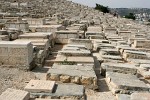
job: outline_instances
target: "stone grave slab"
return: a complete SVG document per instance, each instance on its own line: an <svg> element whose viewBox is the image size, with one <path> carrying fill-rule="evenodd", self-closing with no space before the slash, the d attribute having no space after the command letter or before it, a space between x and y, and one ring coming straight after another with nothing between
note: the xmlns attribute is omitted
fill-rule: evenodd
<svg viewBox="0 0 150 100"><path fill-rule="evenodd" d="M126 74L114 72L106 72L106 81L109 86L110 90L115 94L118 93L119 95L119 93L123 94L121 93L127 94L131 94L131 93L136 91L138 92L145 91L143 92L148 91L149 91L150 87L142 81L140 81L137 77L137 76L129 74Z"/></svg>
<svg viewBox="0 0 150 100"><path fill-rule="evenodd" d="M97 87L97 78L93 68L93 66L86 66L70 65L58 65L54 64L52 68L48 70L50 71L47 72L47 80L58 81L60 81L64 83L69 83L82 84L89 88L96 89Z"/></svg>
<svg viewBox="0 0 150 100"><path fill-rule="evenodd" d="M150 100L150 93L134 93L132 94L131 95L131 100Z"/></svg>
<svg viewBox="0 0 150 100"><path fill-rule="evenodd" d="M56 84L55 88L53 93L31 93L31 95L36 97L39 96L40 97L41 96L50 97L54 99L65 99L63 98L68 99L75 100L73 99L78 100L85 100L85 90L83 86L82 85L68 84Z"/></svg>
<svg viewBox="0 0 150 100"><path fill-rule="evenodd" d="M120 55L120 52L116 49L102 49L98 52L102 55Z"/></svg>
<svg viewBox="0 0 150 100"><path fill-rule="evenodd" d="M77 45L81 44L79 45L85 45L87 49L88 48L90 50L94 49L93 48L93 45L91 40L87 39L72 39L74 38L69 39L69 42L67 43L75 45L77 44Z"/></svg>
<svg viewBox="0 0 150 100"><path fill-rule="evenodd" d="M123 57L126 61L128 58L139 59L150 59L150 53L138 51L125 50L123 53Z"/></svg>
<svg viewBox="0 0 150 100"><path fill-rule="evenodd" d="M136 67L137 65L136 64L122 63L116 63L108 62L110 63L106 62L108 63L102 63L101 66L101 74L104 75L106 75L104 74L108 71L121 73L130 74L131 74L135 75L137 72L137 68Z"/></svg>
<svg viewBox="0 0 150 100"><path fill-rule="evenodd" d="M130 97L130 95L124 94L118 94L116 95L117 99L118 100L131 100Z"/></svg>
<svg viewBox="0 0 150 100"><path fill-rule="evenodd" d="M114 55L100 55L98 58L99 61L102 62L119 62L117 63L122 62L123 62L123 61L122 57L117 55L118 56Z"/></svg>
<svg viewBox="0 0 150 100"><path fill-rule="evenodd" d="M34 93L38 93L42 92L47 93L51 93L53 90L55 83L55 81L51 81L39 80L31 80L26 86L24 89L29 92Z"/></svg>
<svg viewBox="0 0 150 100"><path fill-rule="evenodd" d="M149 60L145 59L128 59L126 60L130 63L140 64L138 65L143 64L150 64Z"/></svg>
<svg viewBox="0 0 150 100"><path fill-rule="evenodd" d="M30 98L30 94L26 91L19 90L8 88L7 90L3 92L0 96L0 100L29 100Z"/></svg>
<svg viewBox="0 0 150 100"><path fill-rule="evenodd" d="M91 54L92 53L88 50L84 50L78 49L80 50L62 50L58 52L60 55L71 56L90 56Z"/></svg>
<svg viewBox="0 0 150 100"><path fill-rule="evenodd" d="M90 57L86 56L88 57L84 56L73 56L67 57L60 55L56 57L55 62L55 63L59 63L57 64L61 63L65 61L69 62L73 62L75 65L78 64L94 64L94 60L93 57Z"/></svg>

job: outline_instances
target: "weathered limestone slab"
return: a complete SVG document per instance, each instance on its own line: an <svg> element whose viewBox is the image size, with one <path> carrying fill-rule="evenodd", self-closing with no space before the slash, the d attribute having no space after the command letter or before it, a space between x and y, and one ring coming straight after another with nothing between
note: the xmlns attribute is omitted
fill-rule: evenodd
<svg viewBox="0 0 150 100"><path fill-rule="evenodd" d="M30 99L30 95L27 91L17 90L9 88L7 90L3 92L0 96L0 100L29 100Z"/></svg>
<svg viewBox="0 0 150 100"><path fill-rule="evenodd" d="M116 95L117 99L118 100L131 100L130 95L124 94L118 94Z"/></svg>
<svg viewBox="0 0 150 100"><path fill-rule="evenodd" d="M55 39L55 43L62 44L68 44L69 39L57 39L59 38Z"/></svg>
<svg viewBox="0 0 150 100"><path fill-rule="evenodd" d="M54 66L50 69L49 70L47 74L47 80L60 81L64 83L69 83L82 84L90 88L96 89L97 87L97 78L93 69L93 66L89 66L73 65L55 65L57 64L53 65Z"/></svg>
<svg viewBox="0 0 150 100"><path fill-rule="evenodd" d="M69 62L67 63L71 62L74 64L72 65L83 64L94 64L94 60L93 57L79 56L75 56L67 57L60 55L61 56L57 56L55 60L56 61L54 62L59 64L64 62L65 61Z"/></svg>
<svg viewBox="0 0 150 100"><path fill-rule="evenodd" d="M89 35L89 39L93 41L95 40L104 39L105 39L105 37L101 35Z"/></svg>
<svg viewBox="0 0 150 100"><path fill-rule="evenodd" d="M124 54L122 53L126 50L130 50L134 51L135 49L127 45L123 45L125 46L118 46L116 47L120 52L122 56Z"/></svg>
<svg viewBox="0 0 150 100"><path fill-rule="evenodd" d="M150 59L150 55L149 57L150 53L138 51L125 50L123 53L123 57L126 61L128 58L139 59Z"/></svg>
<svg viewBox="0 0 150 100"><path fill-rule="evenodd" d="M150 69L150 64L140 64L140 68L142 68L147 71Z"/></svg>
<svg viewBox="0 0 150 100"><path fill-rule="evenodd" d="M90 50L91 50L93 49L93 45L91 40L87 39L69 39L69 43L72 44L76 45L74 44L80 45L84 45Z"/></svg>
<svg viewBox="0 0 150 100"><path fill-rule="evenodd" d="M100 46L100 45L105 44L109 44L109 41L108 40L104 40L103 38L103 40L95 39L91 41L93 41L93 45L94 47L93 48L96 52L97 50Z"/></svg>
<svg viewBox="0 0 150 100"><path fill-rule="evenodd" d="M50 44L50 40L48 39L34 39L30 38L32 39L20 39L14 40L18 42L27 41L31 42L33 45L34 46L36 46L39 50L43 50L44 52L44 58L46 58L50 51L49 52Z"/></svg>
<svg viewBox="0 0 150 100"><path fill-rule="evenodd" d="M119 62L117 63L121 62L119 63L123 62L123 60L121 56L119 55L100 55L98 58L99 61L102 62L117 62L115 63Z"/></svg>
<svg viewBox="0 0 150 100"><path fill-rule="evenodd" d="M146 79L150 79L150 71L140 70L139 69L139 73Z"/></svg>
<svg viewBox="0 0 150 100"><path fill-rule="evenodd" d="M29 92L32 93L42 93L40 92L47 93L52 93L53 90L55 85L55 81L51 81L39 80L31 80L26 86L24 89Z"/></svg>
<svg viewBox="0 0 150 100"><path fill-rule="evenodd" d="M117 46L123 46L121 45L125 46L129 46L130 45L126 42L128 41L117 41Z"/></svg>
<svg viewBox="0 0 150 100"><path fill-rule="evenodd" d="M129 74L133 74L133 75L137 73L137 69L135 64L121 63L114 63L108 62L110 63L102 63L101 66L101 74L104 75L106 75L104 74L108 71L111 72L115 72Z"/></svg>
<svg viewBox="0 0 150 100"><path fill-rule="evenodd" d="M89 26L87 30L89 31L102 32L102 27L98 26Z"/></svg>
<svg viewBox="0 0 150 100"><path fill-rule="evenodd" d="M23 41L24 42L10 41L0 41L0 60L1 64L5 65L20 66L24 66L29 67L31 62L33 61L33 44L32 46L31 42Z"/></svg>
<svg viewBox="0 0 150 100"><path fill-rule="evenodd" d="M137 76L129 74L125 74L112 72L106 72L106 79L107 83L109 86L111 90L115 95L117 93L130 94L135 91L139 91L137 92L144 91L149 91L150 87L149 89L149 86L142 81L140 81L137 77Z"/></svg>
<svg viewBox="0 0 150 100"><path fill-rule="evenodd" d="M102 36L100 37L104 38L104 33L95 31L87 31L85 34L86 39L87 38L90 38L90 36Z"/></svg>
<svg viewBox="0 0 150 100"><path fill-rule="evenodd" d="M71 48L71 44L70 47L67 46L62 49L62 50L58 52L60 55L69 56L90 56L91 54L90 50L84 49L86 48L75 46L77 47L73 46Z"/></svg>
<svg viewBox="0 0 150 100"><path fill-rule="evenodd" d="M68 84L56 84L56 86L53 93L31 93L31 95L36 97L39 96L40 97L41 96L50 97L54 99L54 100L57 99L68 99L75 100L73 99L78 100L85 100L85 91L83 86L82 85Z"/></svg>
<svg viewBox="0 0 150 100"><path fill-rule="evenodd" d="M117 29L113 27L107 27L104 29L104 33L109 35L110 34L116 34L117 33Z"/></svg>
<svg viewBox="0 0 150 100"><path fill-rule="evenodd" d="M114 45L110 44L102 43L104 44L100 44L96 47L99 49L114 49L116 47Z"/></svg>
<svg viewBox="0 0 150 100"><path fill-rule="evenodd" d="M49 40L53 39L53 34L50 32L37 32L33 33L26 33L19 36L19 39L32 39L30 38L34 39L32 38L37 39L51 39Z"/></svg>
<svg viewBox="0 0 150 100"><path fill-rule="evenodd" d="M78 31L74 30L68 30L70 31L66 30L59 30L61 31L56 31L56 43L67 44L69 39L72 38L79 38L79 34Z"/></svg>
<svg viewBox="0 0 150 100"><path fill-rule="evenodd" d="M99 51L100 55L120 55L120 52L116 49L102 49Z"/></svg>
<svg viewBox="0 0 150 100"><path fill-rule="evenodd" d="M133 47L138 48L149 48L150 50L150 40L145 40L147 39L143 40L134 40L134 42Z"/></svg>
<svg viewBox="0 0 150 100"><path fill-rule="evenodd" d="M150 93L135 93L131 94L131 100L149 100L150 98Z"/></svg>
<svg viewBox="0 0 150 100"><path fill-rule="evenodd" d="M143 59L127 59L128 62L137 64L141 65L139 64L150 64L149 60Z"/></svg>
<svg viewBox="0 0 150 100"><path fill-rule="evenodd" d="M31 24L29 27L29 29L33 32L52 32L55 33L53 32L58 31L64 29L66 28L61 25L45 25L39 24L41 25ZM32 20L34 20L33 17Z"/></svg>
<svg viewBox="0 0 150 100"><path fill-rule="evenodd" d="M132 44L133 48L134 47L136 46L134 42L137 41L135 40L142 41L146 39L147 38L129 38L128 41L128 43ZM140 41L139 43L141 44Z"/></svg>
<svg viewBox="0 0 150 100"><path fill-rule="evenodd" d="M124 31L120 30L122 31L118 31L119 36L123 36L130 37L132 33L130 32L132 31Z"/></svg>
<svg viewBox="0 0 150 100"><path fill-rule="evenodd" d="M146 79L150 79L150 64L140 64L140 67L138 69L139 74L141 75Z"/></svg>
<svg viewBox="0 0 150 100"><path fill-rule="evenodd" d="M74 45L68 44L64 46L63 50L66 50L66 48L76 48L80 49L87 50L86 46L84 45Z"/></svg>

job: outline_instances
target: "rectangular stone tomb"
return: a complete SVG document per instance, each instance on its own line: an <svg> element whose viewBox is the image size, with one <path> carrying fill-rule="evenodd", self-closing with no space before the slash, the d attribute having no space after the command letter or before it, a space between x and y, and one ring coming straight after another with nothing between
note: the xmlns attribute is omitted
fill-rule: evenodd
<svg viewBox="0 0 150 100"><path fill-rule="evenodd" d="M126 61L128 58L139 59L148 59L146 60L150 59L150 53L138 51L125 50L123 53L123 57Z"/></svg>
<svg viewBox="0 0 150 100"><path fill-rule="evenodd" d="M77 65L54 65L47 73L47 80L58 81L60 81L64 83L69 83L82 84L88 87L89 88L96 89L97 87L97 78L95 73L93 69L93 66L83 66L79 65L81 66Z"/></svg>
<svg viewBox="0 0 150 100"><path fill-rule="evenodd" d="M93 48L93 45L91 40L87 39L75 39L71 38L73 39L69 39L69 43L72 44L76 45L74 44L80 45L84 45L90 50L94 49Z"/></svg>
<svg viewBox="0 0 150 100"><path fill-rule="evenodd" d="M116 47L114 45L110 44L102 43L104 44L102 44L97 45L98 50L99 49L110 49L108 48L113 49Z"/></svg>
<svg viewBox="0 0 150 100"><path fill-rule="evenodd" d="M37 32L35 33L26 33L19 36L19 39L32 39L30 38L34 39L32 38L37 39L52 39L53 38L53 34L49 32Z"/></svg>
<svg viewBox="0 0 150 100"><path fill-rule="evenodd" d="M81 49L88 50L85 45L78 45L80 44L76 45L78 44L74 45L69 44L65 45L63 49L68 48L72 47L70 48L76 48Z"/></svg>
<svg viewBox="0 0 150 100"><path fill-rule="evenodd" d="M100 62L123 62L123 60L121 56L117 55L118 56L114 55L100 55L98 59Z"/></svg>
<svg viewBox="0 0 150 100"><path fill-rule="evenodd" d="M119 93L123 94L121 93L126 94L131 94L131 93L136 91L139 92L143 92L147 91L145 92L149 91L150 87L149 89L149 86L142 81L139 80L136 75L126 74L119 73L113 72L106 72L106 81L109 86L110 90L115 94Z"/></svg>
<svg viewBox="0 0 150 100"><path fill-rule="evenodd" d="M150 64L149 60L143 59L127 59L128 62L136 64Z"/></svg>
<svg viewBox="0 0 150 100"><path fill-rule="evenodd" d="M40 97L44 96L45 97L49 97L53 99L51 100L59 99L63 99L67 100L65 99L74 100L85 100L85 90L83 86L82 85L68 84L56 84L55 87L54 91L52 92L54 93L31 93L31 95L37 97L37 96Z"/></svg>
<svg viewBox="0 0 150 100"><path fill-rule="evenodd" d="M29 100L30 99L30 95L27 91L17 90L9 88L7 90L3 92L0 96L0 100Z"/></svg>
<svg viewBox="0 0 150 100"><path fill-rule="evenodd" d="M30 65L33 60L33 45L30 43L32 42L26 41L19 42L15 41L0 41L0 63L4 65L20 66L24 66L30 68Z"/></svg>
<svg viewBox="0 0 150 100"><path fill-rule="evenodd" d="M133 47L138 48L150 48L150 40L142 39L144 40L134 40L134 42Z"/></svg>
<svg viewBox="0 0 150 100"><path fill-rule="evenodd" d="M129 74L133 74L133 75L137 73L137 69L135 64L121 63L114 63L108 62L110 63L102 63L101 66L101 74L104 75L105 75L107 71L115 72Z"/></svg>
<svg viewBox="0 0 150 100"><path fill-rule="evenodd" d="M102 49L99 51L100 55L120 55L120 52L116 49Z"/></svg>
<svg viewBox="0 0 150 100"><path fill-rule="evenodd" d="M74 30L68 30L70 31L66 30L59 30L61 31L56 31L56 43L67 44L70 37L71 38L79 38L79 34L78 31Z"/></svg>
<svg viewBox="0 0 150 100"><path fill-rule="evenodd" d="M53 90L55 83L55 81L51 81L39 80L31 80L24 89L29 92L32 93L51 93Z"/></svg>

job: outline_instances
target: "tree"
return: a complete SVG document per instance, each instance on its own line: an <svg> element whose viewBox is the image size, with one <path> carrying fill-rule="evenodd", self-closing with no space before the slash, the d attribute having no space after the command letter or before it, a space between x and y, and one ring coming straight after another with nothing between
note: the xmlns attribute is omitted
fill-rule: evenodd
<svg viewBox="0 0 150 100"><path fill-rule="evenodd" d="M136 18L134 14L133 13L129 13L129 14L125 16L125 18L130 19L131 19L135 20Z"/></svg>
<svg viewBox="0 0 150 100"><path fill-rule="evenodd" d="M95 9L103 12L104 13L109 13L110 12L109 8L102 5L96 3L96 5Z"/></svg>

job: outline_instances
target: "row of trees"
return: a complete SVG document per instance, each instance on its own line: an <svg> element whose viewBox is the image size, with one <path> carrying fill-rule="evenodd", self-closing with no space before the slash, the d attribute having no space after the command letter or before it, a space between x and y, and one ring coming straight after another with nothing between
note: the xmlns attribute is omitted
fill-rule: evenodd
<svg viewBox="0 0 150 100"><path fill-rule="evenodd" d="M95 9L103 12L104 13L109 13L110 12L109 8L102 5L96 3L96 5Z"/></svg>
<svg viewBox="0 0 150 100"><path fill-rule="evenodd" d="M109 8L107 7L109 6L104 6L96 3L96 5L95 9L100 11L104 13L110 13L111 12ZM133 13L129 13L129 14L125 16L126 17L124 18L131 19L135 20L136 18L134 14ZM116 15L116 14L117 13L113 14Z"/></svg>

